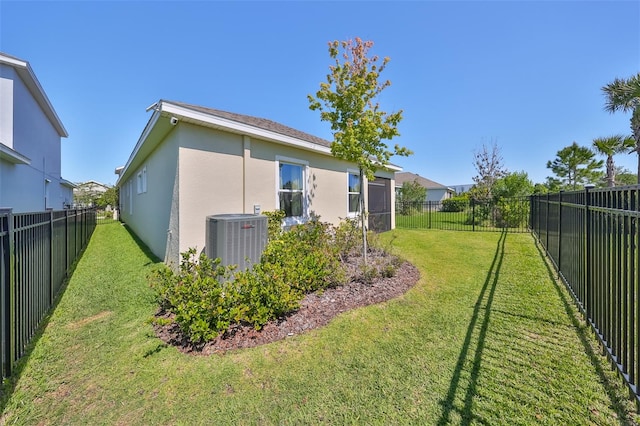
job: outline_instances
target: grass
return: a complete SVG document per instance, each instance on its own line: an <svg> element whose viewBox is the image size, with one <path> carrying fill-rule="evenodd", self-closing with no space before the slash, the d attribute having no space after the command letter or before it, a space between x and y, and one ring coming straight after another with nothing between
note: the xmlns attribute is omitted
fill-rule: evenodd
<svg viewBox="0 0 640 426"><path fill-rule="evenodd" d="M120 224L99 225L57 307L27 358L20 361L16 377L4 385L3 424L123 424L127 425L256 424L537 424L608 425L633 423L634 405L626 397L626 389L598 352L588 328L580 322L565 290L557 285L529 234L513 234L402 230L383 234L381 238L421 269L421 279L414 289L396 300L342 314L324 328L261 347L205 357L183 354L155 338L149 320L156 307L144 277L157 263Z"/></svg>

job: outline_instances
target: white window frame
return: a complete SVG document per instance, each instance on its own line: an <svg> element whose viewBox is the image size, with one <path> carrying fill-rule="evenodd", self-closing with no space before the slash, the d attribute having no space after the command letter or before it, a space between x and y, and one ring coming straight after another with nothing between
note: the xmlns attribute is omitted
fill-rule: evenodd
<svg viewBox="0 0 640 426"><path fill-rule="evenodd" d="M275 203L276 209L280 209L280 194L281 190L280 185L280 165L281 163L294 165L302 167L303 174L302 179L302 201L303 205L302 208L303 212L302 216L285 217L283 220L285 226L289 226L306 222L308 218L308 195L307 190L308 186L307 182L309 175L309 161L283 156L276 156L275 167Z"/></svg>
<svg viewBox="0 0 640 426"><path fill-rule="evenodd" d="M133 179L130 179L129 182L129 214L132 215L133 213L133 189L134 183Z"/></svg>
<svg viewBox="0 0 640 426"><path fill-rule="evenodd" d="M137 194L147 193L147 173L146 166L139 172L138 173L136 178L137 188Z"/></svg>
<svg viewBox="0 0 640 426"><path fill-rule="evenodd" d="M358 209L354 212L350 211L350 195L356 194L360 195L360 193L349 192L350 179L350 175L355 175L362 181L359 170L355 169L347 169L346 178L347 179L346 186L347 194L346 201L346 205L347 217L352 218L358 217L360 212L360 204L358 204ZM360 182L362 188L362 182Z"/></svg>

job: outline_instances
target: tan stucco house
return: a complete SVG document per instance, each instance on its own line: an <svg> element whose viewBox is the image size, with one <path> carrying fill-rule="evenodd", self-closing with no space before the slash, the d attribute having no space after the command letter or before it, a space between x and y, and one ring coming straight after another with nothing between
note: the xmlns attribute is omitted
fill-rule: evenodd
<svg viewBox="0 0 640 426"><path fill-rule="evenodd" d="M120 193L120 217L153 252L167 263L177 264L180 253L194 246L199 252L204 250L206 216L222 214L251 214L282 209L286 214L286 225L304 221L312 214L319 215L322 221L337 224L341 219L356 215L359 180L356 165L334 158L330 151L330 142L270 120L171 101L161 100L148 108L153 112L125 166L116 168ZM395 228L395 211L394 172L400 169L393 166L388 170L379 170L374 182L368 182L365 203L369 208L370 228L383 230Z"/></svg>

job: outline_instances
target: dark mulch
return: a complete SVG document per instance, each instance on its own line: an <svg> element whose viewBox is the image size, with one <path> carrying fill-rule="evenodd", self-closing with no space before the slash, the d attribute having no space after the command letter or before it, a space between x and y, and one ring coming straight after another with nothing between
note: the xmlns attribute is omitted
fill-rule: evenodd
<svg viewBox="0 0 640 426"><path fill-rule="evenodd" d="M186 338L175 323L154 326L157 336L168 344L176 346L181 352L205 355L224 352L228 350L253 347L283 339L326 325L333 318L339 314L352 309L382 302L400 296L416 284L420 275L418 269L406 261L398 267L393 277L378 278L369 284L353 281L345 285L327 289L320 294L309 294L303 300L299 309L286 317L269 322L260 330L255 330L252 326L242 325L235 326L214 340L200 345L194 345ZM170 314L159 312L158 317L170 318Z"/></svg>

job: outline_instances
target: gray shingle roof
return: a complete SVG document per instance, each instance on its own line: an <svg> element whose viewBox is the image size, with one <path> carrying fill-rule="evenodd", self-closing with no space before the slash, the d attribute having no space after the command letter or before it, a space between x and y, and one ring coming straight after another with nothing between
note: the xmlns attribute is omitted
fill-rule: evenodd
<svg viewBox="0 0 640 426"><path fill-rule="evenodd" d="M211 115L243 124L250 125L261 129L270 131L287 136L295 138L330 148L331 142L322 138L315 136L267 119L210 108L172 101L167 102L186 108L205 113Z"/></svg>
<svg viewBox="0 0 640 426"><path fill-rule="evenodd" d="M415 179L422 186L428 189L448 189L448 187L444 185L410 172L395 172L395 182L396 186L401 186L405 182L413 182Z"/></svg>

